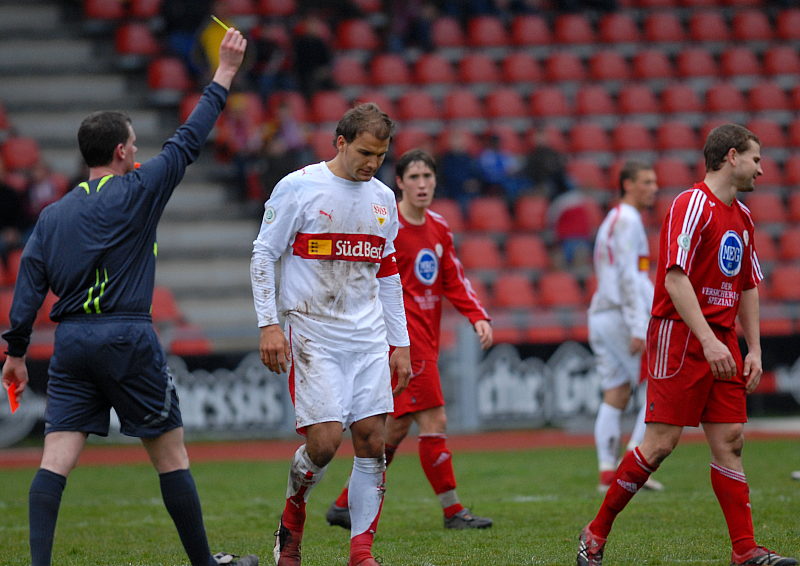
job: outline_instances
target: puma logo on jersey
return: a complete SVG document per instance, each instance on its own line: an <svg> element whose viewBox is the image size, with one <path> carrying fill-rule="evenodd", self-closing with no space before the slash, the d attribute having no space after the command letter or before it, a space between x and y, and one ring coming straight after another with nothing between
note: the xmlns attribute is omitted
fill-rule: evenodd
<svg viewBox="0 0 800 566"><path fill-rule="evenodd" d="M328 217L330 221L333 221L332 216L330 213L326 212L323 210L319 210L319 214Z"/></svg>

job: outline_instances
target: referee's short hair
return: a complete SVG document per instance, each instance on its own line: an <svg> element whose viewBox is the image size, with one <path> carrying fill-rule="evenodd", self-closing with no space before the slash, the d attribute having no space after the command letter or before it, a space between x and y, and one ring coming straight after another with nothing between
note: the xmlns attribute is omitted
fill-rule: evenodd
<svg viewBox="0 0 800 566"><path fill-rule="evenodd" d="M640 171L649 171L653 169L652 165L649 164L642 161L630 160L625 162L619 173L619 188L621 196L625 195L624 186L624 182L627 180L634 180Z"/></svg>
<svg viewBox="0 0 800 566"><path fill-rule="evenodd" d="M78 142L81 155L89 168L107 165L112 162L114 151L119 144L125 144L131 134L130 127L132 123L131 119L126 113L118 111L99 111L91 114L82 121L78 131Z"/></svg>

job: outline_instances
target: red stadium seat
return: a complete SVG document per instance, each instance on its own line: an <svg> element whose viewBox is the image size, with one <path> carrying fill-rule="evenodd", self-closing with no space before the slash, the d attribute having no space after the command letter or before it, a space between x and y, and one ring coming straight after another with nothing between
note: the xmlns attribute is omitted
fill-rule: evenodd
<svg viewBox="0 0 800 566"><path fill-rule="evenodd" d="M40 151L39 146L35 139L26 137L10 137L0 147L0 156L7 170L14 171L32 168L40 159Z"/></svg>
<svg viewBox="0 0 800 566"><path fill-rule="evenodd" d="M537 303L531 280L525 274L515 273L501 273L494 282L493 287L493 292L494 306L502 308L511 308L522 309L535 307Z"/></svg>
<svg viewBox="0 0 800 566"><path fill-rule="evenodd" d="M6 288L0 288L0 329L7 330L10 326L9 314L13 299L13 288L10 287Z"/></svg>
<svg viewBox="0 0 800 566"><path fill-rule="evenodd" d="M608 134L605 129L595 122L580 122L574 124L571 129L569 135L571 142L570 150L575 153L584 152L602 152L609 151L610 145L610 139Z"/></svg>
<svg viewBox="0 0 800 566"><path fill-rule="evenodd" d="M612 146L615 151L652 151L654 148L654 137L647 127L641 123L636 121L624 121L617 124L612 131Z"/></svg>
<svg viewBox="0 0 800 566"><path fill-rule="evenodd" d="M528 110L524 100L517 90L510 87L500 87L488 93L485 100L486 113L489 118L514 118L527 116Z"/></svg>
<svg viewBox="0 0 800 566"><path fill-rule="evenodd" d="M520 231L535 232L544 230L547 226L547 211L550 203L546 197L539 195L521 195L514 203L513 228Z"/></svg>
<svg viewBox="0 0 800 566"><path fill-rule="evenodd" d="M167 286L156 285L153 294L153 300L151 312L154 324L178 324L183 317L177 302L172 292Z"/></svg>
<svg viewBox="0 0 800 566"><path fill-rule="evenodd" d="M450 120L483 118L484 114L482 104L474 91L468 88L457 88L449 89L444 98L442 104L443 114L444 118Z"/></svg>
<svg viewBox="0 0 800 566"><path fill-rule="evenodd" d="M506 152L516 155L520 155L524 154L526 150L526 146L522 138L519 134L512 126L499 122L492 125L487 133L498 137L501 149Z"/></svg>
<svg viewBox="0 0 800 566"><path fill-rule="evenodd" d="M366 72L363 62L355 57L344 55L340 55L335 58L333 66L332 74L334 82L340 86L365 86L371 83L371 79Z"/></svg>
<svg viewBox="0 0 800 566"><path fill-rule="evenodd" d="M796 227L790 227L781 232L779 239L779 257L781 261L788 262L796 262L800 261L800 228ZM760 245L758 245L757 252L760 260L766 261Z"/></svg>
<svg viewBox="0 0 800 566"><path fill-rule="evenodd" d="M779 39L786 40L795 40L800 39L800 7L794 7L785 9L779 12L775 18L776 24L776 32Z"/></svg>
<svg viewBox="0 0 800 566"><path fill-rule="evenodd" d="M542 71L538 61L531 55L522 51L514 51L504 58L502 62L502 76L504 81L509 83L528 82L537 82L542 80Z"/></svg>
<svg viewBox="0 0 800 566"><path fill-rule="evenodd" d="M296 0L258 0L257 8L259 15L267 17L286 17L294 15L297 11L297 4Z"/></svg>
<svg viewBox="0 0 800 566"><path fill-rule="evenodd" d="M449 61L441 55L434 53L426 53L421 56L414 65L414 77L416 82L423 85L436 84L444 83L448 84L456 82L456 74L453 67Z"/></svg>
<svg viewBox="0 0 800 566"><path fill-rule="evenodd" d="M696 133L690 125L681 121L669 120L665 120L656 128L656 146L659 151L678 150L694 150L701 149Z"/></svg>
<svg viewBox="0 0 800 566"><path fill-rule="evenodd" d="M598 37L601 42L615 44L629 42L636 42L640 41L641 35L635 20L627 13L623 12L613 12L602 15L598 25Z"/></svg>
<svg viewBox="0 0 800 566"><path fill-rule="evenodd" d="M668 113L695 112L699 112L703 110L703 106L696 90L687 84L675 82L665 87L661 94L661 107L663 112Z"/></svg>
<svg viewBox="0 0 800 566"><path fill-rule="evenodd" d="M469 201L467 208L467 228L474 231L489 232L496 232L505 233L511 230L512 222L510 213L504 199L500 197L477 197Z"/></svg>
<svg viewBox="0 0 800 566"><path fill-rule="evenodd" d="M800 118L797 118L790 122L788 126L788 130L789 144L795 147L800 147Z"/></svg>
<svg viewBox="0 0 800 566"><path fill-rule="evenodd" d="M763 147L774 148L783 148L787 143L787 138L780 123L774 120L767 118L753 118L745 125L749 130L755 133L759 138Z"/></svg>
<svg viewBox="0 0 800 566"><path fill-rule="evenodd" d="M800 266L794 265L777 265L773 270L769 277L770 287L770 295L772 299L780 301L795 302L800 302L800 287L797 283L800 279Z"/></svg>
<svg viewBox="0 0 800 566"><path fill-rule="evenodd" d="M602 115L617 114L616 104L606 88L597 84L590 84L579 89L576 94L575 101L575 110L578 115Z"/></svg>
<svg viewBox="0 0 800 566"><path fill-rule="evenodd" d="M147 20L158 17L162 2L167 0L130 0L129 7L130 16L138 19Z"/></svg>
<svg viewBox="0 0 800 566"><path fill-rule="evenodd" d="M363 50L371 52L376 50L379 46L380 42L376 33L371 24L365 19L348 19L339 23L336 29L335 44L337 50Z"/></svg>
<svg viewBox="0 0 800 566"><path fill-rule="evenodd" d="M434 153L441 154L454 148L465 151L472 156L476 156L484 146L481 139L472 131L463 127L454 126L452 127L446 127L438 134L435 146L436 150Z"/></svg>
<svg viewBox="0 0 800 566"><path fill-rule="evenodd" d="M707 49L700 47L689 47L678 53L676 60L676 65L678 76L686 78L693 77L714 77L719 75L719 70L712 53Z"/></svg>
<svg viewBox="0 0 800 566"><path fill-rule="evenodd" d="M534 14L525 14L514 17L511 24L511 40L513 45L521 47L528 46L543 46L550 45L552 41L551 27L542 16Z"/></svg>
<svg viewBox="0 0 800 566"><path fill-rule="evenodd" d="M14 249L7 253L7 264L4 269L5 275L5 281L0 281L0 285L4 284L12 287L15 284L19 271L22 253L22 249Z"/></svg>
<svg viewBox="0 0 800 566"><path fill-rule="evenodd" d="M308 112L305 99L302 94L296 91L276 91L269 96L266 103L266 108L268 115L273 116L277 115L281 106L286 105L289 107L292 117L299 122L303 123L308 121Z"/></svg>
<svg viewBox="0 0 800 566"><path fill-rule="evenodd" d="M83 0L83 9L84 17L88 20L122 20L126 15L126 7L124 2L119 2L104 0Z"/></svg>
<svg viewBox="0 0 800 566"><path fill-rule="evenodd" d="M774 45L766 50L763 54L763 62L764 72L768 75L796 75L800 74L800 56L795 48L789 45Z"/></svg>
<svg viewBox="0 0 800 566"><path fill-rule="evenodd" d="M595 159L577 158L571 158L567 164L567 172L569 176L580 188L594 190L605 190L609 187L607 175Z"/></svg>
<svg viewBox="0 0 800 566"><path fill-rule="evenodd" d="M317 160L330 160L336 155L337 151L333 145L333 134L327 125L311 132L308 137L308 142L314 155Z"/></svg>
<svg viewBox="0 0 800 566"><path fill-rule="evenodd" d="M663 157L654 162L654 169L659 187L663 190L678 189L682 190L691 186L695 181L694 176L689 166L685 161L671 157ZM659 222L663 217L662 213Z"/></svg>
<svg viewBox="0 0 800 566"><path fill-rule="evenodd" d="M781 223L785 223L787 219L786 211L786 207L780 195L775 192L770 192L763 190L748 193L745 199L745 203L750 210L756 225L762 224ZM763 177L756 181L757 186Z"/></svg>
<svg viewBox="0 0 800 566"><path fill-rule="evenodd" d="M552 271L544 274L540 277L537 286L539 291L538 295L541 305L547 307L565 307L580 308L584 307L584 298L579 283L572 273L565 271Z"/></svg>
<svg viewBox="0 0 800 566"><path fill-rule="evenodd" d="M499 79L499 73L496 65L494 61L484 53L471 53L462 58L458 64L458 74L459 78L462 83L497 83Z"/></svg>
<svg viewBox="0 0 800 566"><path fill-rule="evenodd" d="M398 115L401 120L433 120L441 117L441 110L437 102L429 92L421 89L413 89L407 91L398 99L397 103Z"/></svg>
<svg viewBox="0 0 800 566"><path fill-rule="evenodd" d="M694 41L700 42L717 41L721 42L730 40L730 33L727 22L722 12L718 10L702 10L691 13L688 24L690 38Z"/></svg>
<svg viewBox="0 0 800 566"><path fill-rule="evenodd" d="M399 156L411 149L418 148L428 150L433 150L433 141L429 133L422 129L408 126L399 129L397 133L394 137L391 145L394 155Z"/></svg>
<svg viewBox="0 0 800 566"><path fill-rule="evenodd" d="M619 111L623 114L658 113L660 109L658 101L652 89L646 85L634 83L622 87L618 94L618 101Z"/></svg>
<svg viewBox="0 0 800 566"><path fill-rule="evenodd" d="M128 68L143 65L147 58L155 56L160 52L160 47L159 43L146 24L138 22L132 22L118 26L115 32L115 50L121 57L123 65Z"/></svg>
<svg viewBox="0 0 800 566"><path fill-rule="evenodd" d="M786 93L777 82L761 82L754 85L748 94L748 105L751 111L786 110L792 110L789 98Z"/></svg>
<svg viewBox="0 0 800 566"><path fill-rule="evenodd" d="M628 64L624 57L616 50L612 49L606 49L595 52L589 59L589 74L591 79L600 81L607 80L627 80L630 76L630 69Z"/></svg>
<svg viewBox="0 0 800 566"><path fill-rule="evenodd" d="M256 8L254 4L254 0L223 0L224 7L224 11L231 16L252 16L256 14Z"/></svg>
<svg viewBox="0 0 800 566"><path fill-rule="evenodd" d="M720 57L720 66L723 76L728 77L746 76L749 75L756 76L761 74L762 70L762 64L760 63L756 54L751 48L742 46L737 46L725 50Z"/></svg>
<svg viewBox="0 0 800 566"><path fill-rule="evenodd" d="M350 105L340 91L317 91L311 96L310 103L310 110L311 120L316 123L337 122L350 107Z"/></svg>
<svg viewBox="0 0 800 566"><path fill-rule="evenodd" d="M430 209L444 217L445 220L453 233L459 233L463 231L465 224L462 211L458 202L452 199L441 197L436 197L432 203Z"/></svg>
<svg viewBox="0 0 800 566"><path fill-rule="evenodd" d="M203 94L199 92L189 92L184 95L179 103L178 114L180 122L181 123L185 122Z"/></svg>
<svg viewBox="0 0 800 566"><path fill-rule="evenodd" d="M461 240L457 246L458 250L458 255L465 269L470 270L497 270L501 269L504 263L496 243L491 237L483 235L467 234Z"/></svg>
<svg viewBox="0 0 800 566"><path fill-rule="evenodd" d="M763 171L763 175L759 177L755 184L760 187L782 187L785 185L782 168L771 156L762 154L760 164ZM780 214L781 220L775 220L775 222L784 222L785 210L781 209Z"/></svg>
<svg viewBox="0 0 800 566"><path fill-rule="evenodd" d="M172 355L183 356L196 356L207 355L211 353L213 348L210 339L206 336L201 327L191 324L184 323L172 329L172 338L168 350Z"/></svg>
<svg viewBox="0 0 800 566"><path fill-rule="evenodd" d="M563 13L556 16L554 28L554 38L557 43L570 45L579 44L589 44L594 43L595 39L594 30L590 20L582 13Z"/></svg>
<svg viewBox="0 0 800 566"><path fill-rule="evenodd" d="M379 53L373 57L370 63L370 75L373 81L377 86L398 85L407 85L411 83L411 74L404 58L400 55L388 53Z"/></svg>
<svg viewBox="0 0 800 566"><path fill-rule="evenodd" d="M571 51L562 51L560 52L553 52L545 61L545 79L548 81L579 81L586 79L586 71L583 62L577 54Z"/></svg>
<svg viewBox="0 0 800 566"><path fill-rule="evenodd" d="M362 90L353 102L356 104L371 102L377 104L388 116L397 116L398 114L394 103L390 97L382 90Z"/></svg>
<svg viewBox="0 0 800 566"><path fill-rule="evenodd" d="M506 264L508 268L517 269L527 269L539 271L550 269L550 257L543 239L537 234L512 234L507 239L505 245Z"/></svg>
<svg viewBox="0 0 800 566"><path fill-rule="evenodd" d="M800 155L791 155L784 163L784 180L788 186L796 186L800 185ZM790 220L794 222L800 222L800 193L794 192L789 193L789 208Z"/></svg>
<svg viewBox="0 0 800 566"><path fill-rule="evenodd" d="M760 9L749 9L735 12L731 24L734 40L746 42L755 41L768 41L773 39L774 35L773 28L766 12Z"/></svg>
<svg viewBox="0 0 800 566"><path fill-rule="evenodd" d="M147 75L148 86L151 91L151 98L154 103L166 105L178 104L186 91L193 87L186 68L181 60L175 57L161 57L150 62L148 66Z"/></svg>
<svg viewBox="0 0 800 566"><path fill-rule="evenodd" d="M773 238L766 230L757 230L755 233L755 245L759 261L762 265L765 263L773 263L779 259L778 247ZM799 247L797 251L800 251Z"/></svg>
<svg viewBox="0 0 800 566"><path fill-rule="evenodd" d="M644 22L644 36L646 41L651 42L684 42L686 38L683 26L677 14L667 11L651 11L646 16Z"/></svg>
<svg viewBox="0 0 800 566"><path fill-rule="evenodd" d="M459 48L467 45L462 27L456 19L451 17L444 16L436 19L433 23L431 29L431 36L433 45L438 48Z"/></svg>
<svg viewBox="0 0 800 566"><path fill-rule="evenodd" d="M497 47L503 47L507 45L507 32L501 20L496 17L483 15L470 18L467 25L467 39L469 46L474 48Z"/></svg>
<svg viewBox="0 0 800 566"><path fill-rule="evenodd" d="M674 68L666 52L660 49L645 49L637 52L632 61L634 77L638 79L671 79L674 75Z"/></svg>
<svg viewBox="0 0 800 566"><path fill-rule="evenodd" d="M736 86L730 83L717 83L709 88L706 94L706 108L708 112L744 112L748 110L744 95Z"/></svg>
<svg viewBox="0 0 800 566"><path fill-rule="evenodd" d="M568 116L572 111L569 103L563 91L556 87L543 87L536 90L532 93L530 103L531 111L534 116L541 117Z"/></svg>
<svg viewBox="0 0 800 566"><path fill-rule="evenodd" d="M366 14L375 14L380 13L383 8L381 0L353 0L353 4L362 12Z"/></svg>

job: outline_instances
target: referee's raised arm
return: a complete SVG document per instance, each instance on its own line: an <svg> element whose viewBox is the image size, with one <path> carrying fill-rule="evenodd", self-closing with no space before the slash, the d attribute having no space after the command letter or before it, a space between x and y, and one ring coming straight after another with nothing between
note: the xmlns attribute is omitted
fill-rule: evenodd
<svg viewBox="0 0 800 566"><path fill-rule="evenodd" d="M212 80L230 91L233 78L241 65L244 57L247 41L238 30L231 27L227 31L221 43L219 51L219 63Z"/></svg>

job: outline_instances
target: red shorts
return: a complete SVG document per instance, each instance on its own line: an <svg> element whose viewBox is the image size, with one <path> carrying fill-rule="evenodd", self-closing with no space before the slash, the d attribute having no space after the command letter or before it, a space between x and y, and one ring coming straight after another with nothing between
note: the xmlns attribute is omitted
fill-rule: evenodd
<svg viewBox="0 0 800 566"><path fill-rule="evenodd" d="M433 360L412 360L412 372L408 387L398 395L394 397L394 408L393 417L398 418L407 414L445 405L437 362ZM393 374L392 381L392 387L396 386L396 379Z"/></svg>
<svg viewBox="0 0 800 566"><path fill-rule="evenodd" d="M648 377L646 422L657 422L675 425L697 427L701 422L724 423L742 423L747 421L745 379L743 375L743 362L735 330L712 327L715 334L729 349L737 365L737 375L731 380L714 379L700 343L684 322L675 320L652 318L648 327L646 353Z"/></svg>

